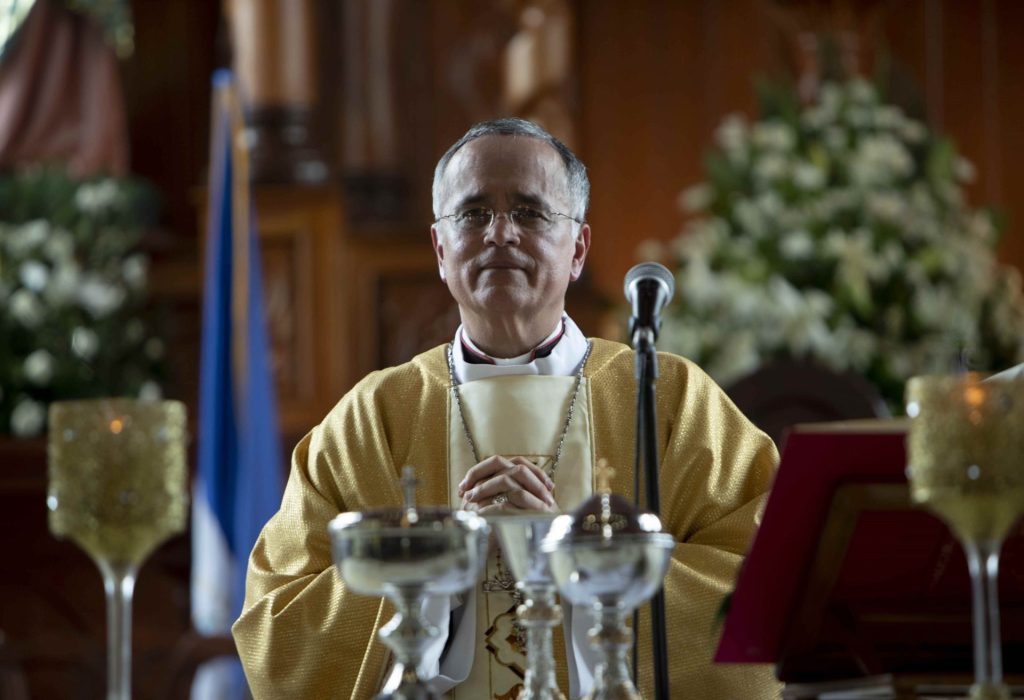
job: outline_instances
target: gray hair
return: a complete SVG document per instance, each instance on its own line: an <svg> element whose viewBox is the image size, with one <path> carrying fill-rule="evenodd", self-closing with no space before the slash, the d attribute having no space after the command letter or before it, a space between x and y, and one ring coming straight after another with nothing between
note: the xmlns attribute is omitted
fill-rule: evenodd
<svg viewBox="0 0 1024 700"><path fill-rule="evenodd" d="M448 164L458 150L471 141L482 137L494 135L511 136L520 136L539 139L551 145L561 157L565 167L573 217L580 220L585 218L589 203L590 185L585 166L567 146L536 123L520 118L504 118L475 124L454 144L443 155L435 168L432 189L432 204L435 218L442 216L440 209L443 177Z"/></svg>

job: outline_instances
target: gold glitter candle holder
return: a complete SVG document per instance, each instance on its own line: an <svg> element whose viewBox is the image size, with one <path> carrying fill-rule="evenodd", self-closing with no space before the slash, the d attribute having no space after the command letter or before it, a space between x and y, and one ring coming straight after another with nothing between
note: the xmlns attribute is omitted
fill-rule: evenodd
<svg viewBox="0 0 1024 700"><path fill-rule="evenodd" d="M961 543L967 556L972 585L975 680L970 696L973 700L1009 700L1009 691L1003 682L997 588L1000 549L1007 534L1024 509L1024 471L1020 462L1024 456L1024 380L984 382L977 373L952 376L927 376L911 378L907 386L907 413L912 419L908 440L908 475L913 500L937 515L948 524Z"/></svg>
<svg viewBox="0 0 1024 700"><path fill-rule="evenodd" d="M107 632L108 700L129 700L131 693L131 606L136 575L144 560L165 540L185 530L188 513L187 471L185 451L186 415L184 404L174 401L143 401L128 398L53 402L49 414L49 487L48 491L49 527L55 536L76 542L97 564L103 576L107 608Z"/></svg>

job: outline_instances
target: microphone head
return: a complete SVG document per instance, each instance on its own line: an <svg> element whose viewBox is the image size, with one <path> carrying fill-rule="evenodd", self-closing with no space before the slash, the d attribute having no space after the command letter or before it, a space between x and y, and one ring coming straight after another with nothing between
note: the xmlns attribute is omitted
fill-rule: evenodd
<svg viewBox="0 0 1024 700"><path fill-rule="evenodd" d="M624 292L627 299L632 299L630 289L639 279L652 279L663 285L666 291L666 303L674 297L674 276L665 266L654 262L645 262L636 265L629 270L624 278Z"/></svg>

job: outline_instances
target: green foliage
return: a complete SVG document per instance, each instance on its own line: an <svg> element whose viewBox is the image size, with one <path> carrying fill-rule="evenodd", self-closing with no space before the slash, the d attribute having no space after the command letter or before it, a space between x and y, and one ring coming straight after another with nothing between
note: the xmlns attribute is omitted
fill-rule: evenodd
<svg viewBox="0 0 1024 700"><path fill-rule="evenodd" d="M58 169L36 169L0 177L0 339L0 432L31 437L44 429L46 404L61 399L124 395L160 395L157 379L162 375L163 343L148 330L145 306L149 259L137 249L144 229L151 221L156 202L150 189L138 180L104 178L77 182Z"/></svg>
<svg viewBox="0 0 1024 700"><path fill-rule="evenodd" d="M956 362L978 369L1000 369L1024 360L1024 301L1019 270L999 265L994 255L999 217L988 209L973 209L965 203L962 186L973 178L973 167L958 154L953 144L882 100L873 86L863 80L824 84L817 103L801 108L791 90L768 85L759 86L764 116L753 124L737 115L727 117L716 131L716 147L706 160L706 181L687 190L680 198L684 209L696 215L682 235L661 253L677 269L681 303L671 306L660 345L696 360L721 382L730 383L768 359L784 356L813 359L835 369L858 371L877 384L894 407L901 405L904 381L914 374L949 371Z"/></svg>

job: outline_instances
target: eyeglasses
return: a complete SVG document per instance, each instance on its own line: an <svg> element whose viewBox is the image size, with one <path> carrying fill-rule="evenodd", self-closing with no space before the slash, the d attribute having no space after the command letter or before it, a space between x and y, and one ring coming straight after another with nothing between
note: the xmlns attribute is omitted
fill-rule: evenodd
<svg viewBox="0 0 1024 700"><path fill-rule="evenodd" d="M518 206L506 211L499 211L489 208L481 207L473 208L451 214L438 217L435 223L445 220L451 220L457 231L465 233L481 233L490 229L498 216L505 216L509 222L523 232L528 233L541 233L550 230L561 216L582 225L582 221L569 215L557 212L548 212L528 206Z"/></svg>

